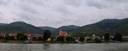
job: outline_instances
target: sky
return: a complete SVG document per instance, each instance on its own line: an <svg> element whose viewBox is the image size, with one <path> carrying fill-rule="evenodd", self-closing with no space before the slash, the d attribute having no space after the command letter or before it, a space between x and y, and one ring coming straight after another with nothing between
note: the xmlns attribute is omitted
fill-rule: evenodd
<svg viewBox="0 0 128 51"><path fill-rule="evenodd" d="M17 21L23 21L27 23L31 24L35 26L45 26L56 27L56 28L61 26L72 25L83 26L88 24L92 24L102 20L105 19L121 19L128 18L128 0L0 0L0 23L9 23Z"/></svg>

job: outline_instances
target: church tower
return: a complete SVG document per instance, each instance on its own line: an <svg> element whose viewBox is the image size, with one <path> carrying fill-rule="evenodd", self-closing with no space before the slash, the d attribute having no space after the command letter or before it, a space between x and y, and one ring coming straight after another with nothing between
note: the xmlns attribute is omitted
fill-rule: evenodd
<svg viewBox="0 0 128 51"><path fill-rule="evenodd" d="M68 35L67 32L62 31L62 28L60 28L60 32L59 36L67 36Z"/></svg>
<svg viewBox="0 0 128 51"><path fill-rule="evenodd" d="M59 34L60 36L62 32L62 28L60 28L60 34Z"/></svg>

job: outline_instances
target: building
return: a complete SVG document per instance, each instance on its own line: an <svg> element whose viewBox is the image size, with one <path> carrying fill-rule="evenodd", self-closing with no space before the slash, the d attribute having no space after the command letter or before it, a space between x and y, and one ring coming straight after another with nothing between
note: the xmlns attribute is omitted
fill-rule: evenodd
<svg viewBox="0 0 128 51"><path fill-rule="evenodd" d="M7 35L12 36L15 38L13 39L17 39L16 35L18 34L16 33L10 33Z"/></svg>
<svg viewBox="0 0 128 51"><path fill-rule="evenodd" d="M27 33L23 34L28 37L27 38L28 40L32 40L34 36L35 37L38 39L38 38L42 38L43 40L43 34L34 34ZM1 38L2 37L5 37L6 35L14 37L14 39L17 39L16 35L17 37L17 33L7 33L9 34L5 33L0 33Z"/></svg>
<svg viewBox="0 0 128 51"><path fill-rule="evenodd" d="M60 31L59 36L67 36L68 35L67 32L62 31L62 28L60 28Z"/></svg>
<svg viewBox="0 0 128 51"><path fill-rule="evenodd" d="M41 34L33 34L32 34L27 33L23 35L26 35L28 40L32 40L34 36L35 37L38 39L40 36L43 40L43 35Z"/></svg>

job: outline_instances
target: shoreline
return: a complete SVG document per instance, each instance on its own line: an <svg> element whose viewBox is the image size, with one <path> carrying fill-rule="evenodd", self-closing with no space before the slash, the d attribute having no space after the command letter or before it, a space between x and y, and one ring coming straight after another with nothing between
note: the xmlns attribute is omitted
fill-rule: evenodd
<svg viewBox="0 0 128 51"><path fill-rule="evenodd" d="M49 43L51 42L47 43L42 42L36 43L33 42L31 43L19 42L8 42L4 43L0 42L0 44L108 44L115 43L113 44L122 43L128 43L128 42L108 42L96 43L63 43L65 42L59 43Z"/></svg>

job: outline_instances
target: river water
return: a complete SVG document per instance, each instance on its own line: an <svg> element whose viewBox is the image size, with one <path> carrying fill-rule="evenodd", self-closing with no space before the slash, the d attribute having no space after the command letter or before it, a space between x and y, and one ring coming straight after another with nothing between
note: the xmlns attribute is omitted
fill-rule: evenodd
<svg viewBox="0 0 128 51"><path fill-rule="evenodd" d="M94 43L80 44L14 44L4 43L0 43L0 51L128 51L128 43L98 43L100 44Z"/></svg>

